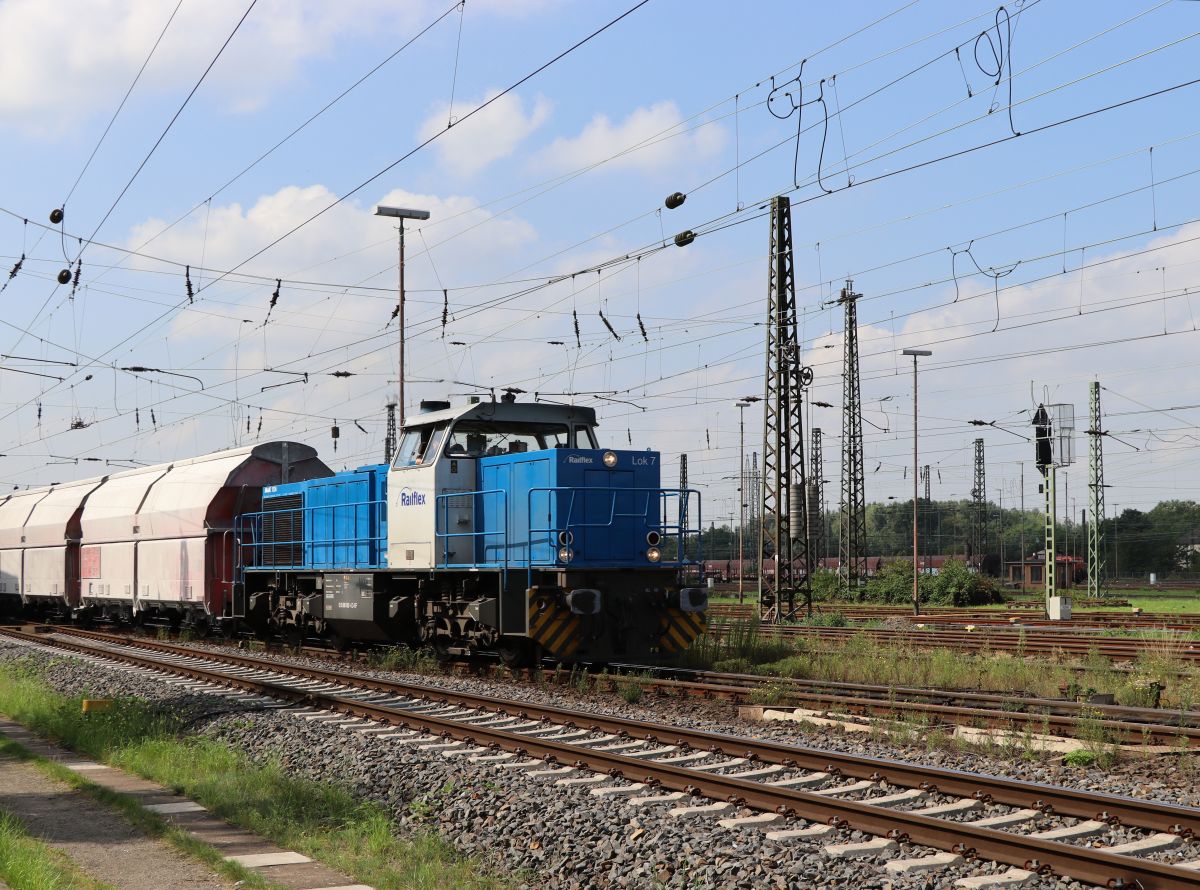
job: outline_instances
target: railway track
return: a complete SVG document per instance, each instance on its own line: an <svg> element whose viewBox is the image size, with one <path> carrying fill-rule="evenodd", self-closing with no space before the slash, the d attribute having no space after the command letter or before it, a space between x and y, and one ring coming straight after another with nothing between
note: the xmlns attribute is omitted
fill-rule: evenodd
<svg viewBox="0 0 1200 890"><path fill-rule="evenodd" d="M1156 638L1123 638L1043 631L1022 632L1018 629L981 627L974 631L942 629L929 627L898 630L860 627L818 627L798 625L763 625L757 629L760 636L782 640L817 639L843 641L860 636L879 643L917 645L924 649L941 648L967 652L994 651L1057 657L1099 655L1114 661L1133 661L1146 652L1186 661L1200 661L1200 640L1180 636ZM718 635L726 634L733 625L715 621L709 625L708 633Z"/></svg>
<svg viewBox="0 0 1200 890"><path fill-rule="evenodd" d="M1051 733L1073 738L1084 728L1088 733L1101 732L1111 743L1200 746L1200 712L1135 707L993 693L944 690L697 671L690 680L646 677L634 678L644 689L705 699L722 699L744 704L759 702L764 686L771 685L778 696L772 706L791 706L888 719L917 718L933 723Z"/></svg>
<svg viewBox="0 0 1200 890"><path fill-rule="evenodd" d="M1195 887L1200 876L1200 849L1190 838L1200 827L1200 809L789 745L484 696L241 655L198 651L167 643L105 641L95 634L58 630L44 635L0 628L4 636L109 662L121 662L165 676L168 683L279 700L303 708L299 715L310 719L355 718L356 728L444 754L509 765L516 771L587 786L598 796L623 795L634 801L672 806L678 816L724 815L743 806L759 811L757 816L728 819L727 827L755 824L771 830L772 840L815 839L844 827L871 833L882 852L901 840L972 858L980 858L1103 886L1171 890ZM1083 838L1102 839L1117 825L1139 830L1137 839L1102 848L1081 845ZM1176 862L1155 860L1171 850ZM688 798L703 797L715 803L702 804Z"/></svg>
<svg viewBox="0 0 1200 890"><path fill-rule="evenodd" d="M823 603L813 609L819 613L839 614L851 621L898 619L912 623L970 623L1006 626L1016 622L1023 626L1062 630L1064 622L1055 622L1040 616L1028 608L990 609L963 607L923 607L920 616L914 616L910 607L880 605L876 606ZM1200 631L1200 614L1174 613L1169 614L1106 610L1102 611L1077 611L1068 625L1073 628ZM749 620L757 616L757 607L751 604L712 603L708 608L709 617L732 620Z"/></svg>
<svg viewBox="0 0 1200 890"><path fill-rule="evenodd" d="M1082 728L1089 734L1100 733L1107 742L1119 744L1200 747L1200 712L1103 704L998 693L867 684L691 670L670 671L648 666L628 665L619 683L638 683L644 690L676 696L748 704L760 703L762 689L770 684L778 698L769 702L774 706L792 706L895 721L905 719L924 721L933 726L955 725L1076 737ZM60 627L67 632L109 642L148 645L149 641L116 633ZM548 666L540 670L541 679L561 685L575 680L574 672ZM330 650L305 647L299 654L314 658L330 658ZM475 668L472 663L453 663L450 667ZM607 682L616 689L616 675Z"/></svg>

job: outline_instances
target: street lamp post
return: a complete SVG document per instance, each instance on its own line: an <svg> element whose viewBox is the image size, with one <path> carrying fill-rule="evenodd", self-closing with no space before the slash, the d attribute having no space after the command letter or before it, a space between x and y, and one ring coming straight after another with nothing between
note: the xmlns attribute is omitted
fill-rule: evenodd
<svg viewBox="0 0 1200 890"><path fill-rule="evenodd" d="M405 421L405 234L404 223L405 219L424 220L430 219L430 211L424 210L378 205L374 215L399 219L398 266L398 298L397 317L399 333L399 350L398 397L399 427L403 429Z"/></svg>
<svg viewBox="0 0 1200 890"><path fill-rule="evenodd" d="M918 566L919 542L917 517L918 515L918 388L917 377L918 357L927 357L932 355L931 350L913 349L903 349L902 354L913 358L913 506L912 527L913 603L914 615L920 615Z"/></svg>
<svg viewBox="0 0 1200 890"><path fill-rule="evenodd" d="M744 409L762 398L754 396L747 396L734 403L739 410L739 432L740 436L738 488L740 509L738 539L739 564L738 569L738 582L739 604L744 603L744 528L746 516L746 476L744 454Z"/></svg>

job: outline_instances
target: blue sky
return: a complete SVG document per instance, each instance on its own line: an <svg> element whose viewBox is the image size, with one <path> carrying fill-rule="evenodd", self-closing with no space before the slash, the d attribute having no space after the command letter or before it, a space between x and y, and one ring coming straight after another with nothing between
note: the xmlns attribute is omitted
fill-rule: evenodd
<svg viewBox="0 0 1200 890"><path fill-rule="evenodd" d="M607 442L661 449L669 476L684 451L711 518L734 508L738 396L760 392L768 233L759 205L777 192L791 195L805 358L816 371L810 422L825 431L826 480L839 474L841 313L825 304L849 274L859 290L868 499L910 496L911 379L896 353L907 345L933 349L921 377L922 462L935 464L934 497L968 496L973 439L987 441L989 498L1017 502L1020 464L1033 450L1010 431L968 425L978 418L1023 434L1034 398L1073 403L1085 429L1088 379L1106 385L1109 509L1200 495L1194 464L1197 342L1191 292L1199 289L1198 86L1187 87L1035 133L1045 126L1193 79L1200 4L1044 1L1005 6L957 2L731 4L654 0L255 258L257 252L633 4L542 0L468 0L462 14L448 2L259 2L82 256L79 290L53 281L100 222L248 5L185 0L66 207L65 234L36 227L63 201L173 9L175 0L46 3L4 0L0 14L7 50L0 62L0 208L0 261L28 260L1 296L0 482L22 486L96 474L103 466L75 458L160 461L269 437L308 440L336 467L379 459L385 402L395 383L395 229L370 214L378 202L428 207L431 221L409 230L410 401L505 385L597 406ZM446 11L428 32L252 170L215 195L220 186ZM804 59L803 135L795 148L796 116L777 120L764 105L771 85L795 78ZM1071 499L1085 507L1086 461L1071 470ZM975 38L987 29L978 56L988 68L1001 48L1001 84L975 64ZM688 248L651 249L689 227L702 233ZM747 451L755 449L762 418L746 411ZM689 195L676 211L661 204L676 189ZM1027 504L1037 499L1032 464L1025 475ZM184 266L191 266L195 302L186 303ZM284 284L265 325L276 278ZM118 371L135 364L176 373ZM443 287L451 319L442 337Z"/></svg>

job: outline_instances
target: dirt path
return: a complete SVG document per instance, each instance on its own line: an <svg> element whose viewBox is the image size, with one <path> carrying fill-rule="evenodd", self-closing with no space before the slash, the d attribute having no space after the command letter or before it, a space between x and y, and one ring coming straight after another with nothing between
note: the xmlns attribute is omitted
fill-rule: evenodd
<svg viewBox="0 0 1200 890"><path fill-rule="evenodd" d="M0 757L0 808L13 814L24 822L30 834L62 851L89 875L123 890L162 890L167 887L188 890L224 890L233 886L201 864L174 851L163 842L147 837L127 822L120 814L49 778L32 766L10 758Z"/></svg>

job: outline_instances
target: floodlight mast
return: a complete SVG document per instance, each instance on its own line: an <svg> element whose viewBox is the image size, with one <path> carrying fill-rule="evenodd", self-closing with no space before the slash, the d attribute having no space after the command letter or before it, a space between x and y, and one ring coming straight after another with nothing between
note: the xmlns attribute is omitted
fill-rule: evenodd
<svg viewBox="0 0 1200 890"><path fill-rule="evenodd" d="M404 223L405 219L426 220L430 219L430 211L424 210L378 205L375 212L377 216L395 218L399 220L398 271L398 298L397 317L399 333L398 400L399 426L402 431L405 424L405 236Z"/></svg>

